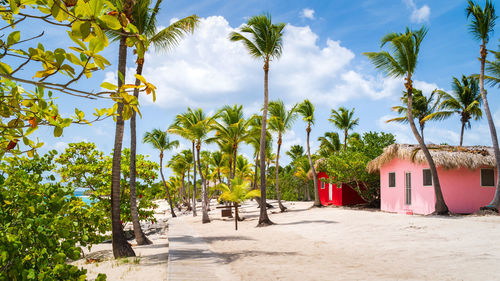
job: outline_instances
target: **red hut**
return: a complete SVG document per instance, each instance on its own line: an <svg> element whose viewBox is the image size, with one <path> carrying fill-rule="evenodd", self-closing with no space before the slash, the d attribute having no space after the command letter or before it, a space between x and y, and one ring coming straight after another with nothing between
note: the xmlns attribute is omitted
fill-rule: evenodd
<svg viewBox="0 0 500 281"><path fill-rule="evenodd" d="M322 205L334 205L339 206L352 205L357 204L366 203L366 201L362 199L356 191L346 184L342 184L340 188L337 187L337 184L331 184L321 180L322 179L328 179L328 175L324 172L320 172L317 174L318 182L318 190L320 201Z"/></svg>

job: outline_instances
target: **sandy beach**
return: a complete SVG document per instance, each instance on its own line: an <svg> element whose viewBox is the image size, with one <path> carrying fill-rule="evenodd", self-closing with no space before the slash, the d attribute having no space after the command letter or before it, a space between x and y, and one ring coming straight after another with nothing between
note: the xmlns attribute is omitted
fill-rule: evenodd
<svg viewBox="0 0 500 281"><path fill-rule="evenodd" d="M210 213L211 223L201 224L201 213L195 218L189 213L185 213L174 219L177 223L188 224L196 233L223 262L227 272L227 276L221 276L221 280L500 280L498 261L500 257L500 216L461 216L451 217L411 216L374 211L332 207L310 209L312 202L284 202L289 211L281 214L277 208L269 210L271 220L277 224L257 229L258 211L255 202L248 202L241 207L240 214L246 219L238 224L238 231L234 231L234 220L220 217L220 210L213 208ZM110 244L95 245L85 258L100 258L101 262L86 264L84 259L75 262L89 270L88 277L92 280L99 272L108 274L108 280L166 280L168 253L167 228L148 236L155 244L147 246L133 246L138 258L113 260ZM167 203L161 202L156 215L160 225L169 218Z"/></svg>

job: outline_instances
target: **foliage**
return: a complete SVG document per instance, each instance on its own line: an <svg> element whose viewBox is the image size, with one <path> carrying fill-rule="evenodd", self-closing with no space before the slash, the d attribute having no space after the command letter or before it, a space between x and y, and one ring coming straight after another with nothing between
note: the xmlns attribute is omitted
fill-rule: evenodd
<svg viewBox="0 0 500 281"><path fill-rule="evenodd" d="M250 186L250 181L246 181L239 177L235 177L235 178L231 180L231 185L229 186L223 183L217 185L217 188L222 191L222 193L219 198L219 202L221 199L225 201L237 203L241 203L246 200L256 197L260 197L260 190L252 190Z"/></svg>
<svg viewBox="0 0 500 281"><path fill-rule="evenodd" d="M0 242L0 280L85 280L85 271L67 263L67 259L74 260L81 257L81 249L76 245L87 246L101 242L104 238L103 234L106 229L101 216L79 198L73 196L74 190L71 186L65 186L58 182L50 172L56 167L53 163L56 152L52 151L42 157L35 155L32 159L24 158L5 158L0 165Z"/></svg>
<svg viewBox="0 0 500 281"><path fill-rule="evenodd" d="M111 222L107 219L111 211L110 189L111 181L111 170L112 160L110 156L106 156L100 151L96 147L93 143L80 142L69 144L67 149L55 160L60 166L57 170L66 186L76 189L77 188L86 189L85 193L93 203L90 208L103 219L108 230ZM136 188L139 199L138 209L140 218L144 220L154 220L152 208L157 206L152 202L153 196L143 197L146 193L151 194L148 189L152 187L158 176L155 171L158 169L158 164L149 160L143 155L137 155L137 176L138 180ZM123 222L131 221L130 210L129 192L130 160L130 150L125 148L122 152L122 174L121 185L122 189L120 202L121 212L121 218Z"/></svg>
<svg viewBox="0 0 500 281"><path fill-rule="evenodd" d="M368 132L363 134L362 140L352 141L348 150L333 154L328 157L320 169L326 171L329 177L329 183L336 183L339 187L341 182L350 185L366 202L372 202L378 199L380 194L380 176L377 174L369 174L366 170L367 163L382 154L383 148L395 142L395 136L389 133Z"/></svg>

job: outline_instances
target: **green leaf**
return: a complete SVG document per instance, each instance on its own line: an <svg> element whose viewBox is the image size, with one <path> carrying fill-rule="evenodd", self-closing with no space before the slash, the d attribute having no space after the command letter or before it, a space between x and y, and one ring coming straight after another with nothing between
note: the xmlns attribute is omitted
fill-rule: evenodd
<svg viewBox="0 0 500 281"><path fill-rule="evenodd" d="M101 88L107 89L113 91L115 91L118 87L115 85L111 83L107 82L103 82L101 85Z"/></svg>
<svg viewBox="0 0 500 281"><path fill-rule="evenodd" d="M120 22L116 17L108 15L102 15L99 19L104 22L105 25L109 28L115 30L121 29L121 25Z"/></svg>
<svg viewBox="0 0 500 281"><path fill-rule="evenodd" d="M10 33L7 39L7 45L10 46L16 43L20 40L20 31L15 31L11 33Z"/></svg>
<svg viewBox="0 0 500 281"><path fill-rule="evenodd" d="M54 127L54 133L53 131L54 137L60 137L62 135L63 131L63 129L61 127L57 126Z"/></svg>
<svg viewBox="0 0 500 281"><path fill-rule="evenodd" d="M0 61L0 73L3 74L7 74L7 75L11 73L12 71L11 67L8 65Z"/></svg>
<svg viewBox="0 0 500 281"><path fill-rule="evenodd" d="M80 31L79 29L82 39L84 39L88 37L90 33L91 24L88 20L80 25Z"/></svg>
<svg viewBox="0 0 500 281"><path fill-rule="evenodd" d="M14 0L9 0L9 2L12 13L17 14L18 14L19 10L19 8L17 4L18 1Z"/></svg>

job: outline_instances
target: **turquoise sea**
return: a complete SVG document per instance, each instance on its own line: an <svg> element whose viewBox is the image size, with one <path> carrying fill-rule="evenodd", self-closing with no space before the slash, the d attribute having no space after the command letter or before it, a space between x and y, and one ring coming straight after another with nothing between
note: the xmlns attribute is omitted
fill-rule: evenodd
<svg viewBox="0 0 500 281"><path fill-rule="evenodd" d="M84 195L85 190L83 189L76 189L74 193L75 196L81 198L86 204L90 205L92 202L92 200L88 197L90 196Z"/></svg>

